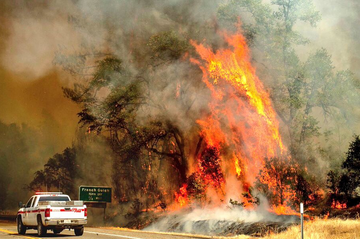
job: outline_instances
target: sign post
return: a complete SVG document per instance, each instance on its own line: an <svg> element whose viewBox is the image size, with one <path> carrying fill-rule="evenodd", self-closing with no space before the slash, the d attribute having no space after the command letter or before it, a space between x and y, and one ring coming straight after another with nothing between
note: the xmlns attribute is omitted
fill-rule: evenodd
<svg viewBox="0 0 360 239"><path fill-rule="evenodd" d="M99 186L80 186L79 189L79 200L82 200L89 207L94 207L99 208L103 207L104 209L104 222L105 220L106 207L107 203L111 203L112 195L112 189L111 187Z"/></svg>
<svg viewBox="0 0 360 239"><path fill-rule="evenodd" d="M304 237L304 229L303 225L304 221L303 220L303 216L304 210L303 203L300 203L300 207L301 221L301 239L305 238Z"/></svg>

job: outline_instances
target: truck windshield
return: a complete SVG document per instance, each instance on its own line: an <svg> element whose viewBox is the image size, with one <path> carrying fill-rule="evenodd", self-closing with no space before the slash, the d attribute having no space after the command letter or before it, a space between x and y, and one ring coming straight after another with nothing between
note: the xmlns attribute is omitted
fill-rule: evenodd
<svg viewBox="0 0 360 239"><path fill-rule="evenodd" d="M60 196L47 196L45 197L40 197L39 200L40 202L45 201L69 201L69 198L68 197Z"/></svg>

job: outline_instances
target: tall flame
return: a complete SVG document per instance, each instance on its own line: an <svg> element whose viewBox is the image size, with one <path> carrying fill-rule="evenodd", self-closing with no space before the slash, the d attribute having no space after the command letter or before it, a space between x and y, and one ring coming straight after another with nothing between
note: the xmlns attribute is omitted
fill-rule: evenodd
<svg viewBox="0 0 360 239"><path fill-rule="evenodd" d="M196 121L201 126L201 133L205 140L208 149L215 148L219 155L217 160L221 165L221 169L224 173L221 183L226 184L231 174L237 178L238 184L238 197L247 188L254 184L256 177L263 166L265 157L273 157L285 151L279 131L279 124L269 96L262 83L255 74L255 70L250 63L250 53L244 37L240 34L231 35L223 34L229 49L220 49L215 52L201 44L191 41L201 59L199 60L192 58L191 62L199 66L203 74L203 81L209 89L212 95L212 99L208 106L211 113ZM233 190L224 194L233 194ZM198 157L200 166L202 158ZM206 181L212 179L208 176Z"/></svg>

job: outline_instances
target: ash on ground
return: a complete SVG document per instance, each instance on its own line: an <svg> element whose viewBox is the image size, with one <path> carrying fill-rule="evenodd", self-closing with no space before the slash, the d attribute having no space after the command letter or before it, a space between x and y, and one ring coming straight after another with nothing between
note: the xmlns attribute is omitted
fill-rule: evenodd
<svg viewBox="0 0 360 239"><path fill-rule="evenodd" d="M300 217L293 215L278 215L263 211L251 211L243 209L197 209L189 211L175 212L160 219L143 230L152 231L172 232L198 234L213 236L231 236L243 234L254 236L264 236L272 232L277 233L285 230L289 227L300 223Z"/></svg>

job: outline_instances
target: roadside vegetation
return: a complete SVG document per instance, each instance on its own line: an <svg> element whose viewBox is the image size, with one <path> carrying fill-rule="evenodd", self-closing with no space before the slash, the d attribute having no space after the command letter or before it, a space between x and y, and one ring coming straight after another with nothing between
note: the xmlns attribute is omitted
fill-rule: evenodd
<svg viewBox="0 0 360 239"><path fill-rule="evenodd" d="M348 219L346 220L342 219L334 218L326 220L320 219L312 221L306 222L304 226L304 238L313 239L351 239L360 238L360 220ZM287 230L278 234L274 233L262 238L267 239L286 239L290 238L295 239L301 239L300 226L293 226Z"/></svg>

